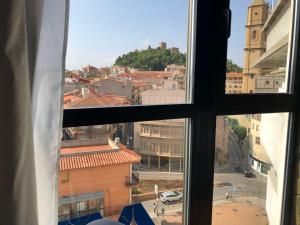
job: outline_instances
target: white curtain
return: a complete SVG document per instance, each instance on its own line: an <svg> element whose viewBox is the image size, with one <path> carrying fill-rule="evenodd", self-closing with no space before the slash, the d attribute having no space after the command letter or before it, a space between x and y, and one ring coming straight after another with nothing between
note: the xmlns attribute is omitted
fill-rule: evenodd
<svg viewBox="0 0 300 225"><path fill-rule="evenodd" d="M0 212L0 225L52 225L57 224L57 184L58 152L60 145L62 114L63 79L68 17L68 0L5 0L0 2L0 98L1 102L0 117L0 197L1 201Z"/></svg>

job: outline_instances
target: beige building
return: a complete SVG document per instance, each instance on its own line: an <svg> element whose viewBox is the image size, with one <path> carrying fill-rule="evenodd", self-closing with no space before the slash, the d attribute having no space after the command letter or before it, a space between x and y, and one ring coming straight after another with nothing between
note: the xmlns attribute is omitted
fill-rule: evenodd
<svg viewBox="0 0 300 225"><path fill-rule="evenodd" d="M251 66L254 69L262 70L263 72L261 77L257 80L257 84L255 92L286 92L287 88L286 87L288 82L286 82L288 72L286 68L288 64L289 54L289 45L291 37L290 33L292 28L292 13L293 13L291 0L282 0L277 2L273 7L273 9L262 29L263 34L266 36L266 52L253 62Z"/></svg>
<svg viewBox="0 0 300 225"><path fill-rule="evenodd" d="M251 114L249 118L249 124L250 126L248 130L248 138L250 147L249 158L249 162L252 168L257 171L263 174L267 175L272 165L270 159L262 142L261 141L261 136L260 138L261 130L261 115L259 114Z"/></svg>
<svg viewBox="0 0 300 225"><path fill-rule="evenodd" d="M269 7L267 3L263 0L254 0L248 8L247 20L246 29L246 45L244 51L244 69L243 73L247 75L248 81L244 91L247 93L253 93L255 88L255 78L261 74L262 70L259 68L253 68L252 65L259 57L265 53L266 49L266 45L265 34L261 31L263 31L263 27L265 23L268 18L269 11Z"/></svg>
<svg viewBox="0 0 300 225"><path fill-rule="evenodd" d="M139 153L141 157L141 169L171 172L182 172L183 170L184 142L185 126L185 119L177 119L175 120L152 121L144 122L138 122L134 124L134 150ZM142 93L142 104L167 104L184 103L186 92L183 90L178 89L178 85L176 81L169 80L165 80L163 89L159 89L149 90Z"/></svg>
<svg viewBox="0 0 300 225"><path fill-rule="evenodd" d="M159 44L159 48L164 49L168 48L167 47L167 43L165 42L160 42Z"/></svg>
<svg viewBox="0 0 300 225"><path fill-rule="evenodd" d="M186 67L181 65L171 64L169 65L167 65L165 69L166 72L171 72L175 75L186 75Z"/></svg>
<svg viewBox="0 0 300 225"><path fill-rule="evenodd" d="M248 77L246 74L235 72L228 72L230 73L226 73L226 77L225 92L227 94L234 94L243 93L247 93L247 87Z"/></svg>
<svg viewBox="0 0 300 225"><path fill-rule="evenodd" d="M183 170L184 141L185 128L185 123L184 119L177 119L175 120L151 121L147 122L143 122L135 123L134 132L135 130L134 147L135 151L139 153L141 157L141 168L148 170L155 170L169 172L182 172Z"/></svg>

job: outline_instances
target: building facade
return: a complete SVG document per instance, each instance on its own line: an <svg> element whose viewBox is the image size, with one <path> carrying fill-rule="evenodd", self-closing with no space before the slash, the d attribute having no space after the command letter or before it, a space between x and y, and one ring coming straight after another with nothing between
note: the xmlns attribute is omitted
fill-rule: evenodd
<svg viewBox="0 0 300 225"><path fill-rule="evenodd" d="M108 139L93 139L95 140L67 141L63 141L60 153L59 184L58 183L59 205L59 219L60 221L91 214L98 211L102 216L117 215L123 207L131 203L131 187L138 183L132 172L132 163L139 163L140 158L137 154L121 145Z"/></svg>
<svg viewBox="0 0 300 225"><path fill-rule="evenodd" d="M259 57L265 53L266 49L266 36L262 31L265 23L268 18L269 11L269 7L267 3L263 0L254 0L248 8L246 30L246 45L244 51L244 68L243 72L247 77L248 82L245 88L245 93L253 93L255 89L255 81L256 77L260 76L262 70L259 68L253 68L252 65Z"/></svg>
<svg viewBox="0 0 300 225"><path fill-rule="evenodd" d="M230 73L226 73L226 77L225 92L227 94L234 94L243 93L247 93L247 88L248 76L242 73L234 72L228 72Z"/></svg>
<svg viewBox="0 0 300 225"><path fill-rule="evenodd" d="M272 166L271 163L270 159L262 142L261 141L261 115L259 114L252 114L254 115L250 115L248 139L250 147L249 158L249 163L253 169L259 172L259 173L267 175Z"/></svg>

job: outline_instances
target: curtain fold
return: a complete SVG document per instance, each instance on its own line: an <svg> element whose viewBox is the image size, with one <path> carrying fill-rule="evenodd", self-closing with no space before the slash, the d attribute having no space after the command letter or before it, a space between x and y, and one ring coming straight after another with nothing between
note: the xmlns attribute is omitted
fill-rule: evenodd
<svg viewBox="0 0 300 225"><path fill-rule="evenodd" d="M0 224L7 225L51 225L57 224L57 184L58 152L60 145L63 104L62 98L63 94L64 66L68 17L68 1L62 0L11 0L9 1L0 1L0 98L2 105L0 112L0 136L1 144L0 149L1 153L0 162L0 198L2 202L0 209Z"/></svg>

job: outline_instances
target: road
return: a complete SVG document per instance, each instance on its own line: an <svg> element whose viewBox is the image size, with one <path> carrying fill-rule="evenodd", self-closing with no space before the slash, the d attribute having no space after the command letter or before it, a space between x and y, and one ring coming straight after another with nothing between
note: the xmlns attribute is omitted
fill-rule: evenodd
<svg viewBox="0 0 300 225"><path fill-rule="evenodd" d="M255 197L261 199L266 199L267 177L258 174L255 178L249 178L243 177L241 173L234 172L230 173L215 173L214 178L214 200L216 200L224 198L227 191L232 197L239 198L237 197L248 196Z"/></svg>
<svg viewBox="0 0 300 225"><path fill-rule="evenodd" d="M176 215L177 219L181 220L181 217L182 216L175 213L182 212L182 202L174 203L166 205L159 201L157 202L156 198L155 200L150 200L142 202L142 204L148 213L150 217L151 217L155 224L160 224L160 222L163 218L164 217L162 213L161 209L164 208L164 215L169 215L171 214ZM158 213L157 216L154 212L154 203L157 204L158 202ZM179 216L180 218L178 218Z"/></svg>

